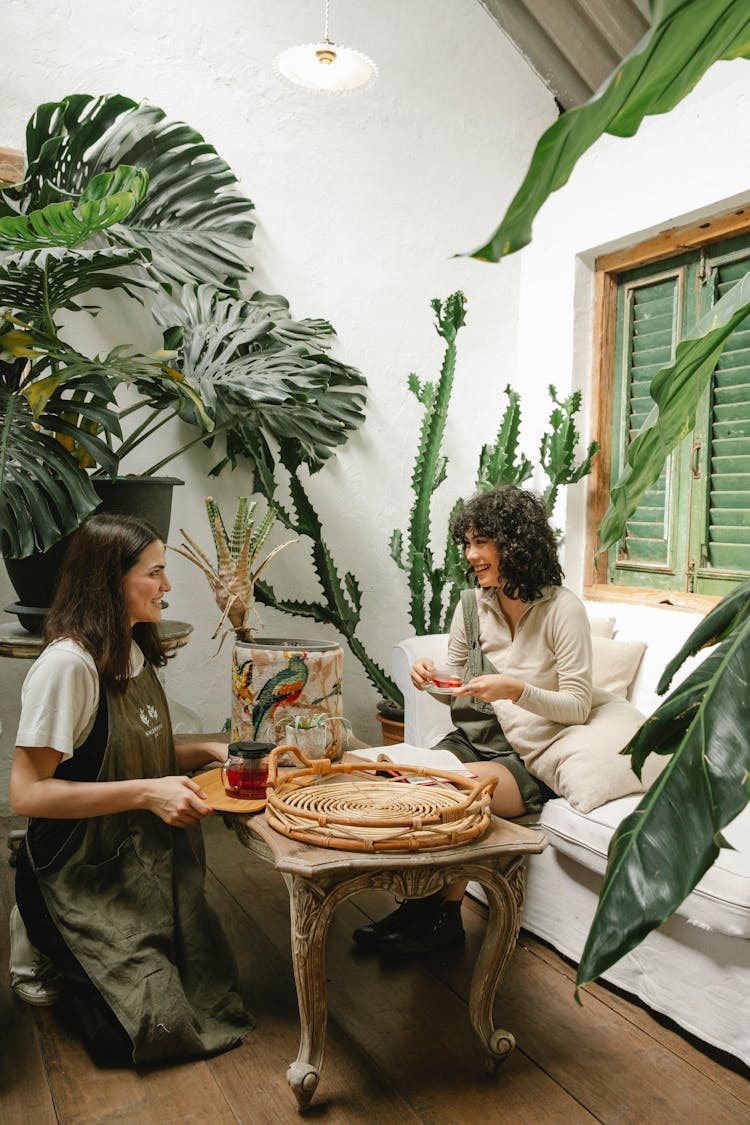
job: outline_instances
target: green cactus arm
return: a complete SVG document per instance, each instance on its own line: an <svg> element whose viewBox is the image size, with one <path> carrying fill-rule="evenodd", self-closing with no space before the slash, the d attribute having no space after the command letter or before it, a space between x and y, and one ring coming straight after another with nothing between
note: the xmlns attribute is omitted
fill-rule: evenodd
<svg viewBox="0 0 750 1125"><path fill-rule="evenodd" d="M507 484L519 485L530 478L533 471L532 463L523 454L518 459L518 449L521 418L520 395L507 384L505 391L508 401L494 443L483 446L480 455L477 482L477 489L488 489Z"/></svg>
<svg viewBox="0 0 750 1125"><path fill-rule="evenodd" d="M417 636L429 631L425 603L427 575L425 560L429 547L432 493L445 477L447 460L441 451L456 365L456 336L465 321L465 297L458 290L442 303L437 298L430 302L436 317L436 331L447 342L437 387L423 420L411 484L415 498L410 514L409 537L411 563L409 575L410 597L410 619Z"/></svg>
<svg viewBox="0 0 750 1125"><path fill-rule="evenodd" d="M543 435L540 445L540 463L549 481L543 492L543 498L549 514L553 512L560 486L575 483L590 472L593 459L599 448L597 441L591 443L584 458L575 464L575 451L580 439L575 420L581 406L582 394L580 390L576 390L563 400L558 399L555 386L549 385L548 392L554 405L549 421L549 430Z"/></svg>

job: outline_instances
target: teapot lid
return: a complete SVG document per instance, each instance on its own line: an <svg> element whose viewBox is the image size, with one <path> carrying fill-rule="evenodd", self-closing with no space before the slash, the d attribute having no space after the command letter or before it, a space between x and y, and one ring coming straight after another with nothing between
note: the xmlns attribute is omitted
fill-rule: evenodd
<svg viewBox="0 0 750 1125"><path fill-rule="evenodd" d="M256 741L237 741L229 744L228 750L230 755L246 758L253 758L265 756L275 749L275 745L272 743Z"/></svg>

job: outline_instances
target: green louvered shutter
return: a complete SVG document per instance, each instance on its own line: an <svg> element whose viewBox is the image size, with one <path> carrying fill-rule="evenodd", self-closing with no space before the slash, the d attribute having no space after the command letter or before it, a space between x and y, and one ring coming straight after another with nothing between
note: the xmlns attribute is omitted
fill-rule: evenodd
<svg viewBox="0 0 750 1125"><path fill-rule="evenodd" d="M701 568L708 567L741 575L750 573L750 316L733 333L719 361L714 375L709 420L709 455L707 459L709 477L708 540L704 547L705 556L701 561ZM750 271L750 256L717 265L716 299L720 298Z"/></svg>
<svg viewBox="0 0 750 1125"><path fill-rule="evenodd" d="M624 467L627 448L654 406L648 388L656 373L673 359L678 333L679 316L680 274L674 273L658 279L624 283L622 294L622 316L618 318L620 327L618 354L620 373L620 408L617 413L624 423L620 436L620 465ZM627 524L625 544L615 563L616 581L623 581L628 570L651 570L668 571L671 567L670 537L672 502L672 466L670 457L658 481L645 495L641 505Z"/></svg>

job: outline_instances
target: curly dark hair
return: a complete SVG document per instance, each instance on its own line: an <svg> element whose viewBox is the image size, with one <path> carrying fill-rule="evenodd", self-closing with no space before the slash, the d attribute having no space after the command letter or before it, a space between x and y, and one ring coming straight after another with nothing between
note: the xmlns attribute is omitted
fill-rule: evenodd
<svg viewBox="0 0 750 1125"><path fill-rule="evenodd" d="M525 601L538 600L545 586L561 586L563 574L557 555L556 535L549 523L545 505L537 494L509 485L477 493L462 505L451 526L451 536L460 549L464 549L468 531L495 541L499 552L503 593L508 597Z"/></svg>

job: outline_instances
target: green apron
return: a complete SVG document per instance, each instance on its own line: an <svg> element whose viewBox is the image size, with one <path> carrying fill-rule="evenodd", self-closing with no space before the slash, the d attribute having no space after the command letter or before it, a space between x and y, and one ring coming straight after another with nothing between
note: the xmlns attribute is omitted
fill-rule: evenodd
<svg viewBox="0 0 750 1125"><path fill-rule="evenodd" d="M450 703L451 717L456 729L440 740L436 747L451 750L462 762L481 761L497 761L509 770L517 784L528 813L539 812L545 800L554 795L548 787L529 773L520 757L512 748L503 731L493 706L473 697L451 697ZM482 674L498 674L497 670L481 649L477 603L474 590L464 590L461 595L461 604L463 613L468 653L463 679L464 683Z"/></svg>
<svg viewBox="0 0 750 1125"><path fill-rule="evenodd" d="M151 811L135 810L81 820L51 862L34 868L48 910L67 945L131 1038L133 1062L140 1063L216 1053L237 1043L253 1026L236 991L235 961L219 923L204 894L205 856L199 824L189 829L172 828ZM139 675L130 680L125 694L107 693L109 731L98 782L177 775L178 771L166 699L154 669L148 663Z"/></svg>

